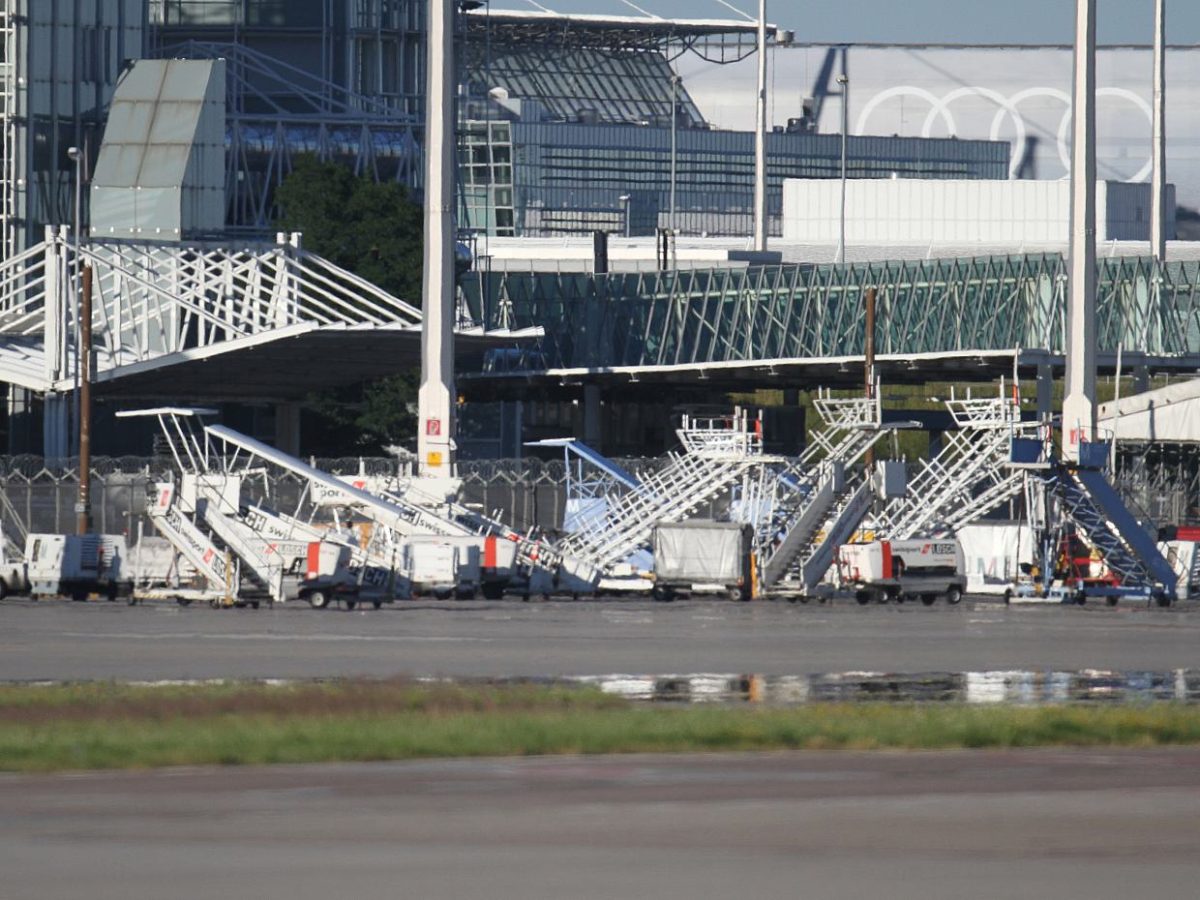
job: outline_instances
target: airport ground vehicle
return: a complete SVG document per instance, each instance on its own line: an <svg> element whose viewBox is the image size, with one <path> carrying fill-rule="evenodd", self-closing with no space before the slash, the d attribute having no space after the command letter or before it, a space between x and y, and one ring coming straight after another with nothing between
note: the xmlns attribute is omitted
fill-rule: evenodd
<svg viewBox="0 0 1200 900"><path fill-rule="evenodd" d="M932 605L941 596L950 606L959 603L966 589L967 578L963 571L963 558L960 545L954 539L910 539L906 540L884 540L841 545L838 557L839 572L843 583L853 588L858 603L914 600L919 599L926 605Z"/></svg>
<svg viewBox="0 0 1200 900"><path fill-rule="evenodd" d="M119 597L131 597L133 586L132 566L124 536L95 534L71 535L30 533L26 540L26 570L31 593L35 596L64 595L78 601L86 600L90 594L97 593L111 601Z"/></svg>
<svg viewBox="0 0 1200 900"><path fill-rule="evenodd" d="M719 522L708 520L686 520L678 522L661 522L656 525L652 534L654 594L656 600L669 601L681 594L726 593L733 599L748 600L752 597L752 554L754 530L751 525L734 522Z"/></svg>

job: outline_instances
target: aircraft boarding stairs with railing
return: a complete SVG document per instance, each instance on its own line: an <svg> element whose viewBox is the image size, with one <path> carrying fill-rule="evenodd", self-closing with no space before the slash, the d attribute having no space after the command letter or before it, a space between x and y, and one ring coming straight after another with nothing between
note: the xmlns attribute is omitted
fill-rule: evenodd
<svg viewBox="0 0 1200 900"><path fill-rule="evenodd" d="M1088 543L1101 553L1108 568L1120 578L1122 587L1145 592L1165 605L1174 598L1179 575L1159 550L1154 537L1143 527L1108 481L1104 471L1109 455L1109 445L1106 441L1081 444L1080 464L1071 464L1061 460L1052 461L1044 470L1043 478L1058 500L1064 517L1074 524Z"/></svg>
<svg viewBox="0 0 1200 900"><path fill-rule="evenodd" d="M934 457L922 460L920 470L908 484L906 493L889 504L874 524L877 535L893 539L954 535L959 528L981 517L1021 492L1025 477L1024 472L1009 465L1012 439L1036 433L1036 423L1022 423L1018 400L1006 396L1003 380L998 398L950 399L945 403L958 429L948 434L943 449Z"/></svg>
<svg viewBox="0 0 1200 900"><path fill-rule="evenodd" d="M682 521L704 504L732 488L748 469L763 462L761 420L751 423L746 412L738 409L731 419L694 419L686 416L677 432L683 451L669 453L667 467L646 476L625 493L610 496L600 514L581 520L579 530L566 536L555 548L563 559L562 568L583 582L596 581L637 550L648 546L655 523Z"/></svg>
<svg viewBox="0 0 1200 900"><path fill-rule="evenodd" d="M171 575L172 583L161 587L141 584L134 589L140 600L163 596L186 601L198 600L213 603L231 602L240 593L240 561L222 551L188 516L182 509L173 483L156 483L154 496L148 501L147 514L159 534L170 544L176 556ZM185 571L182 562L186 562L192 571Z"/></svg>
<svg viewBox="0 0 1200 900"><path fill-rule="evenodd" d="M831 566L838 546L850 538L872 506L874 486L870 476L851 477L848 473L886 432L882 424L877 390L875 398L834 398L822 394L813 401L826 426L812 435L812 442L796 462L773 474L766 484L771 501L764 505L750 503L749 508L762 510L761 520L754 523L759 589L764 594L807 596L813 592Z"/></svg>

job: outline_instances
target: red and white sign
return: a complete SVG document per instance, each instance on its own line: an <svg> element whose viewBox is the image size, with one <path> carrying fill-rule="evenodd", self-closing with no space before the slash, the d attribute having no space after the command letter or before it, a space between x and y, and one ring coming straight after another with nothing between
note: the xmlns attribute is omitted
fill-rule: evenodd
<svg viewBox="0 0 1200 900"><path fill-rule="evenodd" d="M442 434L441 425L441 419L429 418L426 422L425 432L427 436L439 436Z"/></svg>

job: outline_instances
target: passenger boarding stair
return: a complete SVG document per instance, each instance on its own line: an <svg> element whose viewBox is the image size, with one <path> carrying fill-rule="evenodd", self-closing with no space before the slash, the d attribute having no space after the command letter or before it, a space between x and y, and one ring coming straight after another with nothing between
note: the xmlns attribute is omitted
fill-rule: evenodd
<svg viewBox="0 0 1200 900"><path fill-rule="evenodd" d="M1175 597L1178 575L1159 550L1154 539L1130 512L1101 469L1070 465L1060 462L1051 466L1046 478L1061 503L1064 515L1077 527L1087 541L1100 552L1109 568L1120 576L1123 586L1164 592L1168 597Z"/></svg>
<svg viewBox="0 0 1200 900"><path fill-rule="evenodd" d="M697 420L686 417L677 432L684 452L668 453L669 463L665 468L642 479L637 488L610 499L602 514L581 523L581 529L567 536L558 544L557 551L574 562L591 566L598 573L602 573L649 543L655 523L681 521L705 503L728 491L742 476L747 469L763 462L761 424L756 421L752 428L745 412L739 410L732 420Z"/></svg>
<svg viewBox="0 0 1200 900"><path fill-rule="evenodd" d="M759 571L759 587L763 592L808 594L820 583L835 557L836 548L854 533L871 507L874 489L869 477L852 484L847 475L848 468L856 465L886 432L881 426L879 400L868 398L835 398L820 396L814 403L826 426L813 434L812 442L798 461L775 474L769 511L756 526L756 549Z"/></svg>
<svg viewBox="0 0 1200 900"><path fill-rule="evenodd" d="M176 554L187 562L205 585L199 592L203 599L230 599L238 595L240 575L237 559L230 560L212 541L181 509L176 497L175 484L158 482L155 486L155 496L148 505L147 513L159 534L169 543Z"/></svg>
<svg viewBox="0 0 1200 900"><path fill-rule="evenodd" d="M1021 492L1025 477L1025 472L1009 466L1011 441L1014 436L1034 433L1037 425L1021 422L1019 405L1016 400L1005 396L1002 382L999 397L991 399L951 399L945 403L958 428L949 433L944 448L935 457L921 461L920 471L909 482L905 496L895 499L883 512L876 524L876 533L893 539L907 539L919 536L953 535L960 527L978 519Z"/></svg>

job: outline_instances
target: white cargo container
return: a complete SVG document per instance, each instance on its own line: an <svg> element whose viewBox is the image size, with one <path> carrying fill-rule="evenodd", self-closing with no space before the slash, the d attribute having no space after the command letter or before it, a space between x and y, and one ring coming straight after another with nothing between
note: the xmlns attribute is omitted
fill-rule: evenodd
<svg viewBox="0 0 1200 900"><path fill-rule="evenodd" d="M735 599L749 600L752 594L751 571L752 527L743 523L702 520L687 520L673 523L660 522L655 526L652 539L653 554L654 592L656 599L669 600L679 593L703 593L726 592Z"/></svg>
<svg viewBox="0 0 1200 900"><path fill-rule="evenodd" d="M411 584L413 596L432 595L445 600L453 595L474 594L469 588L471 566L466 554L449 538L432 536L413 538L405 549L405 574Z"/></svg>
<svg viewBox="0 0 1200 900"><path fill-rule="evenodd" d="M124 536L93 534L80 535L28 534L26 544L27 576L34 596L66 595L75 600L86 600L89 594L98 593L113 601L119 596L128 597L132 595L133 571Z"/></svg>
<svg viewBox="0 0 1200 900"><path fill-rule="evenodd" d="M963 569L963 554L960 546L955 539L914 539L910 540L886 540L846 544L839 549L838 568L842 582L856 589L856 599L861 605L872 601L918 599L931 606L940 595L952 605L960 601L966 589L967 579Z"/></svg>

